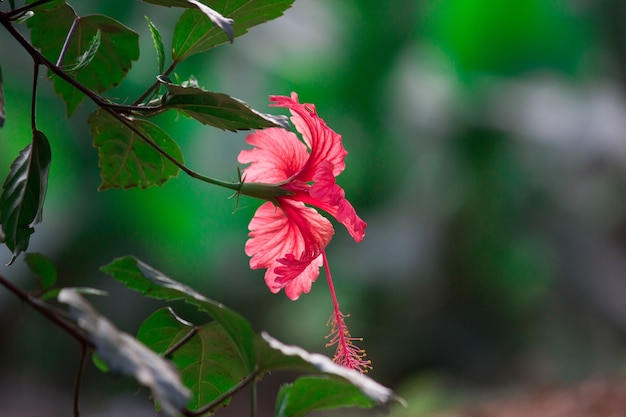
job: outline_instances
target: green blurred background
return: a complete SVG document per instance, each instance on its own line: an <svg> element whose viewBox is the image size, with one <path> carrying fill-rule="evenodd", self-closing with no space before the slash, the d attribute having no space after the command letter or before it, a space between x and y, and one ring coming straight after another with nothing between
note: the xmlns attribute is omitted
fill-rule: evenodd
<svg viewBox="0 0 626 417"><path fill-rule="evenodd" d="M374 368L370 376L404 394L411 407L391 410L393 415L419 415L420 403L454 401L447 386L476 390L575 381L593 375L620 375L624 368L626 317L626 101L626 4L618 0L530 0L511 2L479 0L365 1L297 0L282 18L254 28L233 43L189 59L176 69L181 79L194 75L205 89L231 94L262 111L282 113L267 107L269 95L297 92L303 102L315 103L320 116L343 137L347 168L338 180L368 227L365 240L356 245L341 226L327 250L340 299L353 335L361 336ZM249 221L260 202L243 198L237 207L229 192L180 176L158 189L98 192L97 156L85 120L94 105L86 104L67 122L63 106L42 75L38 105L38 126L51 140L53 162L43 222L32 237L30 250L46 254L58 264L62 285L92 286L109 290L109 297L92 301L120 327L131 333L159 304L130 293L97 270L117 256L133 254L160 270L243 313L258 328L284 341L331 354L324 346L331 305L323 278L296 303L266 290L262 271L251 271L243 249ZM7 293L0 290L0 403L16 404L34 394L48 411L26 410L48 416L68 414L78 347ZM142 56L126 81L108 95L130 103L155 78L156 60L144 14L160 29L167 46L180 11L136 2L82 0L73 4L79 14L105 13L140 32ZM6 99L6 124L0 131L0 175L5 178L11 161L29 141L29 115L32 63L14 41L0 32L0 53ZM236 154L245 147L245 133L222 132L171 114L158 120L181 145L188 166L204 174L229 181L237 176ZM133 394L134 384L93 374L84 394L94 402L89 415L115 415L116 408L152 415L142 393L111 403L106 395L122 386ZM20 259L11 268L0 266L0 273L27 287L36 285ZM6 248L0 248L2 265L11 258ZM271 394L261 402L271 411ZM191 319L195 312L179 307Z"/></svg>

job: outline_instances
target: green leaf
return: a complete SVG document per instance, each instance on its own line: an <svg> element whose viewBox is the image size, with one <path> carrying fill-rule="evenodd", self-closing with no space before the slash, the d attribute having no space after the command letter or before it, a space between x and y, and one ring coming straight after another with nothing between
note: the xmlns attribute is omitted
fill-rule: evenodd
<svg viewBox="0 0 626 417"><path fill-rule="evenodd" d="M154 24L150 20L146 15L145 17L146 21L147 21L157 56L158 70L159 74L163 73L164 69L165 59L165 53L162 38L160 33Z"/></svg>
<svg viewBox="0 0 626 417"><path fill-rule="evenodd" d="M174 85L165 77L159 75L158 79L167 89L167 93L163 98L162 103L165 108L173 108L201 122L221 129L233 131L251 129L260 129L270 127L281 127L289 129L288 119L284 116L277 116L261 113L249 107L245 102L221 93L210 92L195 86Z"/></svg>
<svg viewBox="0 0 626 417"><path fill-rule="evenodd" d="M284 344L265 333L260 336L267 343L269 347L279 352L292 360L291 366L300 369L324 373L332 376L341 378L358 389L362 395L371 401L373 405L379 406L387 404L393 400L403 401L395 396L392 390L383 386L367 376L355 370L349 369L336 364L329 357L315 353L311 353L297 346L288 345ZM269 363L276 365L282 362L275 356L270 360L263 364L263 359L259 359L261 363L260 369L266 369ZM257 352L262 351L267 352L260 343L257 348Z"/></svg>
<svg viewBox="0 0 626 417"><path fill-rule="evenodd" d="M24 258L30 270L39 280L43 290L47 290L51 288L55 285L57 277L57 271L55 266L51 259L39 253L27 253Z"/></svg>
<svg viewBox="0 0 626 417"><path fill-rule="evenodd" d="M99 161L102 182L99 189L103 190L109 188L128 188L137 187L146 188L156 185L161 185L178 174L178 167L144 140L139 134L146 137L176 160L182 163L182 152L174 140L160 127L146 120L131 118L124 119L136 130L133 131L119 120L102 110L98 110L91 114L88 120L91 132L94 137L94 146L98 149Z"/></svg>
<svg viewBox="0 0 626 417"><path fill-rule="evenodd" d="M92 15L78 18L72 8L66 4L51 10L37 10L34 16L26 22L31 32L32 43L41 50L44 55L53 62L57 62L71 27L75 20L78 19L64 56L64 62L79 62L80 57L89 47L98 30L101 32L100 46L90 62L83 67L67 74L79 83L96 92L104 92L122 81L132 66L132 61L139 59L139 43L137 33L111 18L100 15ZM68 116L72 114L84 98L83 93L54 75L54 88L66 103Z"/></svg>
<svg viewBox="0 0 626 417"><path fill-rule="evenodd" d="M195 394L187 406L191 409L198 409L213 401L232 388L249 374L246 362L229 336L219 324L215 322L196 327L178 317L170 309L166 308L153 313L141 326L136 336L139 340L158 353L163 354L193 332L193 336L189 338L172 353L168 356L179 370L184 384ZM231 398L220 404L226 406Z"/></svg>
<svg viewBox="0 0 626 417"><path fill-rule="evenodd" d="M75 290L65 287L58 295L58 301L70 305L70 313L78 325L84 330L95 347L99 358L103 360L111 371L132 376L140 383L150 388L154 397L169 416L176 416L177 412L183 410L189 396L189 391L181 382L179 374L170 363L130 335L117 329L110 321L101 315Z"/></svg>
<svg viewBox="0 0 626 417"><path fill-rule="evenodd" d="M255 352L255 335L249 322L237 313L216 302L205 297L191 288L168 277L139 260L133 257L117 258L109 264L101 268L102 271L109 274L129 288L140 292L146 296L167 301L182 300L195 306L209 315L222 326L233 342L242 358L244 357L248 372L253 372L256 363Z"/></svg>
<svg viewBox="0 0 626 417"><path fill-rule="evenodd" d="M89 64L93 59L100 46L101 42L101 31L98 29L95 34L90 43L86 51L81 55L79 57L76 63L66 69L67 72L76 71L83 68Z"/></svg>
<svg viewBox="0 0 626 417"><path fill-rule="evenodd" d="M199 1L195 0L144 0L145 2L170 7L194 8L203 14L217 27L223 31L232 44L234 38L233 29L233 19L226 18L218 12Z"/></svg>
<svg viewBox="0 0 626 417"><path fill-rule="evenodd" d="M28 248L30 236L34 231L34 226L41 222L44 202L47 188L49 167L51 160L51 150L47 139L41 131L34 131L32 142L22 150L11 166L10 171L3 185L0 197L0 223L2 227L2 237L7 246L12 251L13 256L9 264L13 262L17 256Z"/></svg>
<svg viewBox="0 0 626 417"><path fill-rule="evenodd" d="M208 50L229 40L225 33L213 25L209 18L198 10L189 9L182 14L177 23L174 30L172 49L172 56L175 61L181 61L192 55ZM211 7L222 14L231 18L236 22L234 26L234 38L246 33L249 28L276 18L282 15L292 4L294 0L276 0L269 2L265 0L217 0L211 2Z"/></svg>
<svg viewBox="0 0 626 417"><path fill-rule="evenodd" d="M276 405L276 417L300 417L314 411L343 407L373 408L375 404L371 399L367 397L356 387L345 380L333 379L323 376L305 376L299 378L292 384L283 385L278 393Z"/></svg>

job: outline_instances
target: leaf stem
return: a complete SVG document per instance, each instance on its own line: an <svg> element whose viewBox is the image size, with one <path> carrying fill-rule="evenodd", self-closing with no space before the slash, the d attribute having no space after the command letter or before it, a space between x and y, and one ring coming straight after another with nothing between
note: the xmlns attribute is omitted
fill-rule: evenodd
<svg viewBox="0 0 626 417"><path fill-rule="evenodd" d="M62 64L66 54L72 37L78 25L80 18L79 16L75 16L69 31L68 32L57 61L56 66L60 67Z"/></svg>
<svg viewBox="0 0 626 417"><path fill-rule="evenodd" d="M161 85L160 80L159 82L158 79L133 103L133 106L137 106L144 100L157 88ZM160 75L164 76L168 76L174 69L178 63L175 59L163 74Z"/></svg>

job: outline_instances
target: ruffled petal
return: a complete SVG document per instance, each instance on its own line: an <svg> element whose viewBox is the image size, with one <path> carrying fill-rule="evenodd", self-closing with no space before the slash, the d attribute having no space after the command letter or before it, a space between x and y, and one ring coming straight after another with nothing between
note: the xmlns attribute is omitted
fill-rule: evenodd
<svg viewBox="0 0 626 417"><path fill-rule="evenodd" d="M294 133L278 128L269 128L264 130L257 131L247 136L246 142L255 147L248 150L242 150L238 156L238 162L244 164L251 163L243 171L246 182L259 182L273 184L280 183L289 179L301 170L309 157L306 146L302 143Z"/></svg>
<svg viewBox="0 0 626 417"><path fill-rule="evenodd" d="M258 209L249 225L250 233L250 239L246 242L245 249L246 255L251 256L250 265L251 269L268 268L265 277L266 283L272 292L277 292L281 289L287 287L291 288L287 294L291 299L295 299L303 292L310 290L310 285L318 276L320 263L318 258L331 239L334 231L330 222L315 210L305 206L303 203L280 198L278 208L268 201Z"/></svg>
<svg viewBox="0 0 626 417"><path fill-rule="evenodd" d="M363 239L367 224L357 215L355 210L345 197L345 192L336 182L330 162L322 162L318 167L313 178L314 184L309 188L308 193L299 192L295 194L292 198L317 207L325 211L337 219L336 220L344 225L355 241L359 242Z"/></svg>
<svg viewBox="0 0 626 417"><path fill-rule="evenodd" d="M271 96L270 100L274 102L273 106L284 107L290 109L292 115L291 119L296 128L301 134L305 142L310 149L310 155L308 160L302 170L298 175L298 179L306 182L311 181L315 172L317 165L323 161L329 161L333 166L333 175L337 177L345 168L344 158L347 153L342 144L341 136L328 127L324 121L317 115L314 104L299 104L297 93L292 93L291 97L281 96Z"/></svg>

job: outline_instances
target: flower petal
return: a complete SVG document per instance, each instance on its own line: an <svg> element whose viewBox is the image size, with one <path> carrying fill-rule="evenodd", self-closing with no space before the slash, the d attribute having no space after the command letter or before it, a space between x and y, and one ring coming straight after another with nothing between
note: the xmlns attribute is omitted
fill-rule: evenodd
<svg viewBox="0 0 626 417"><path fill-rule="evenodd" d="M309 157L306 146L302 143L294 133L278 128L270 128L247 135L246 142L254 147L253 149L243 150L239 153L238 162L243 164L250 163L243 171L246 182L259 182L273 184L284 182L300 171Z"/></svg>
<svg viewBox="0 0 626 417"><path fill-rule="evenodd" d="M292 198L317 207L325 211L330 214L346 227L351 236L358 242L362 241L367 224L357 215L355 210L345 197L345 192L340 186L336 184L336 180L333 174L333 168L331 164L325 161L319 164L313 178L314 184L309 188L308 193L297 192Z"/></svg>
<svg viewBox="0 0 626 417"><path fill-rule="evenodd" d="M292 114L291 119L296 128L302 135L305 142L310 149L310 155L308 160L302 170L298 175L298 179L306 182L311 181L315 172L317 165L323 161L329 161L333 166L333 175L337 176L344 170L345 166L344 159L347 152L342 145L341 136L328 127L324 121L317 115L314 104L299 104L297 93L292 93L291 97L281 96L271 96L270 100L275 103L273 106L289 108Z"/></svg>
<svg viewBox="0 0 626 417"><path fill-rule="evenodd" d="M301 202L294 201L283 198L278 198L279 208L268 201L258 209L249 225L250 233L250 239L246 242L245 249L246 255L251 256L250 265L251 269L268 268L265 277L266 283L272 292L276 292L285 287L289 287L287 294L291 299L295 299L303 292L308 292L311 284L318 276L321 263L318 258L331 239L334 231L329 221L312 208L307 207Z"/></svg>

